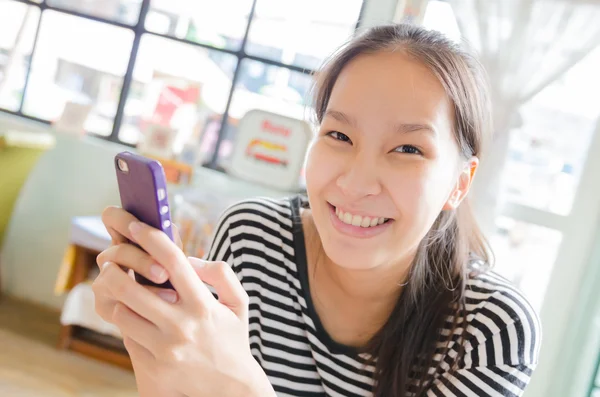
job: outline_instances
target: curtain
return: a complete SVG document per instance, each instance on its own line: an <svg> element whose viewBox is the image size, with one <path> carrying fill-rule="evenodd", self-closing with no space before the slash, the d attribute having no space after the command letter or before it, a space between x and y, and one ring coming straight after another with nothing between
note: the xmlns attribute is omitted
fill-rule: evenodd
<svg viewBox="0 0 600 397"><path fill-rule="evenodd" d="M492 141L486 151L472 190L472 200L476 215L485 233L489 235L494 231L494 221L502 206L501 187L501 175L506 162L511 130L520 125L519 108L547 86L558 79L567 71L600 45L600 1L592 0L450 0L462 37L476 51L489 76L494 110L494 133Z"/></svg>

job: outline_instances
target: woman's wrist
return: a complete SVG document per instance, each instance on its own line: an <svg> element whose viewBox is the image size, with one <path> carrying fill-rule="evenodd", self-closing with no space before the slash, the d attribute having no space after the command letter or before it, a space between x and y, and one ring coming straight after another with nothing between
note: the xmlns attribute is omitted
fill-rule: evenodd
<svg viewBox="0 0 600 397"><path fill-rule="evenodd" d="M266 374L257 362L253 360L254 364L252 370L248 371L246 380L243 384L242 388L236 397L276 397L275 392Z"/></svg>

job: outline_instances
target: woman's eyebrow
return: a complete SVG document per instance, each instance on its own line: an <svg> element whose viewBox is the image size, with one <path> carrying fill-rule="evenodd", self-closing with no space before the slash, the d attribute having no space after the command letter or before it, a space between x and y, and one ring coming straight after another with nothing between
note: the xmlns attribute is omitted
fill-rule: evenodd
<svg viewBox="0 0 600 397"><path fill-rule="evenodd" d="M424 131L429 133L435 136L437 134L435 129L431 125L427 124L417 123L399 123L394 125L394 131L401 133L406 133L418 131Z"/></svg>
<svg viewBox="0 0 600 397"><path fill-rule="evenodd" d="M340 122L353 127L357 127L357 123L354 117L351 116L340 111L335 110L331 109L328 109L325 114L325 116L329 116L335 119Z"/></svg>
<svg viewBox="0 0 600 397"><path fill-rule="evenodd" d="M431 125L424 123L398 123L393 125L393 130L400 133L406 133L418 131L425 131L432 134L432 135L436 135L436 131ZM331 117L340 122L355 128L357 127L357 123L355 118L341 111L336 110L332 109L328 109L324 115Z"/></svg>

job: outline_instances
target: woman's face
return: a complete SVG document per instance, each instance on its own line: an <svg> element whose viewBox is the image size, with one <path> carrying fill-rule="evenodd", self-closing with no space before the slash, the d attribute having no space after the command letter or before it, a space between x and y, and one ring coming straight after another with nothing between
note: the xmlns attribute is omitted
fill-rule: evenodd
<svg viewBox="0 0 600 397"><path fill-rule="evenodd" d="M335 83L321 127L309 151L306 170L307 188L313 218L327 256L339 266L354 269L366 269L395 264L412 258L419 244L441 211L455 208L467 192L470 182L472 169L478 164L475 158L466 163L461 156L453 132L453 107L441 84L427 67L399 52L384 52L359 56L345 67Z"/></svg>

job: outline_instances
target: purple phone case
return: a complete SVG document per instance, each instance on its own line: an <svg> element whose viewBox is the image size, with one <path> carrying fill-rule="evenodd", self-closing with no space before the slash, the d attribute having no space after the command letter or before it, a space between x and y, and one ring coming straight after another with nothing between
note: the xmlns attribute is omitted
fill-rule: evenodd
<svg viewBox="0 0 600 397"><path fill-rule="evenodd" d="M122 152L115 156L115 166L122 207L142 222L162 231L173 241L173 237L167 191L166 179L162 165L157 161L128 152ZM136 280L141 284L174 289L169 280L162 284L157 284L136 273ZM119 159L125 160L128 167L128 172L120 171L118 163Z"/></svg>

